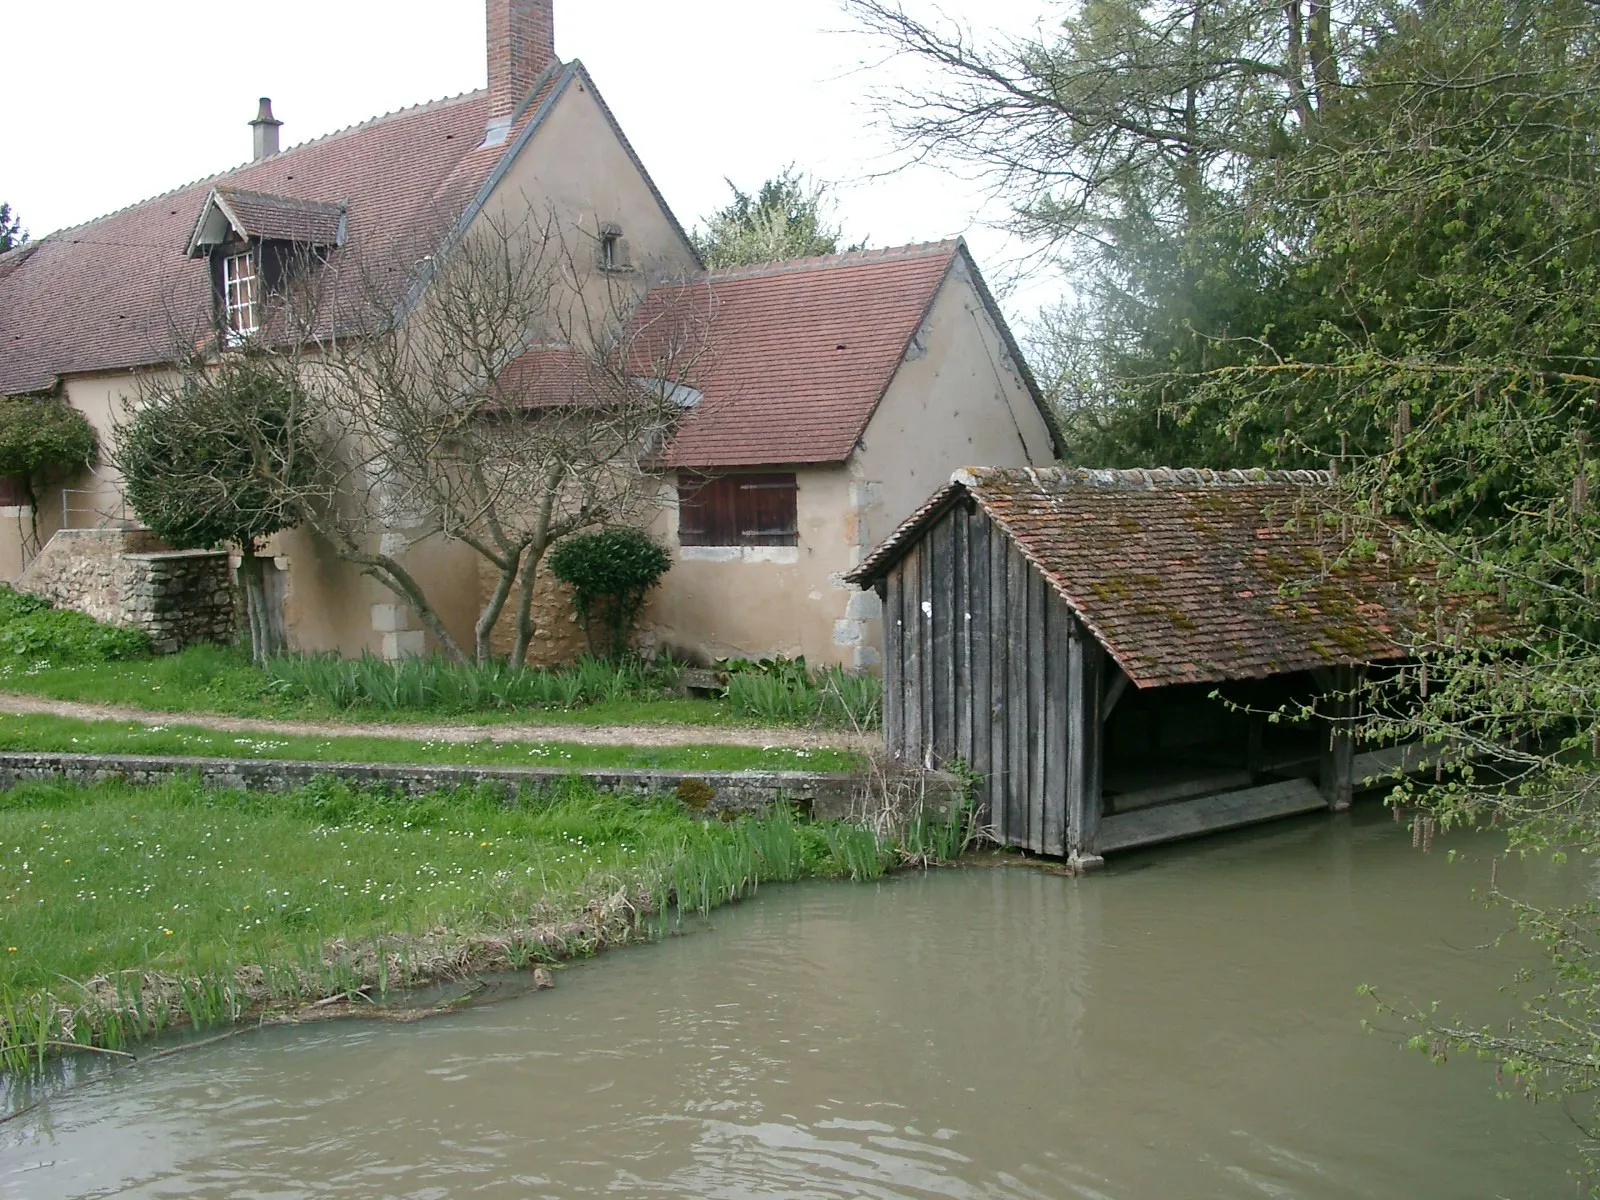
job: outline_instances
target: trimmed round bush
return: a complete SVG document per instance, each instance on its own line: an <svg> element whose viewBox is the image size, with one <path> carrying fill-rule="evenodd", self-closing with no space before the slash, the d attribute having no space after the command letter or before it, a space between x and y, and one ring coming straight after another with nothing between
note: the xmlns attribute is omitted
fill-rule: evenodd
<svg viewBox="0 0 1600 1200"><path fill-rule="evenodd" d="M562 540L551 552L549 564L553 574L572 589L575 612L593 650L617 659L626 653L637 618L649 590L657 585L672 564L666 549L640 530L620 528L573 535ZM605 646L595 647L595 626L604 629Z"/></svg>

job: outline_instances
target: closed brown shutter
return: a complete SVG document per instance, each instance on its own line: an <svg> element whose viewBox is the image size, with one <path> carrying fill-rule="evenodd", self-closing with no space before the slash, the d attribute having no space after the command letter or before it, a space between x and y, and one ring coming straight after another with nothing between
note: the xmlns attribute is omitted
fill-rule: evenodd
<svg viewBox="0 0 1600 1200"><path fill-rule="evenodd" d="M739 474L707 479L684 471L679 478L679 541L685 546L797 546L797 480L793 473Z"/></svg>

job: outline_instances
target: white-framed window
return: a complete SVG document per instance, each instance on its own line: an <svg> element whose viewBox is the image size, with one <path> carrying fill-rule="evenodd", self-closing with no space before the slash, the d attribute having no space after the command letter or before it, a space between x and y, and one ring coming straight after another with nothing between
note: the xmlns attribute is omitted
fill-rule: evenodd
<svg viewBox="0 0 1600 1200"><path fill-rule="evenodd" d="M258 327L259 272L257 256L254 247L226 255L223 260L223 295L226 326L231 335L241 337L254 333Z"/></svg>

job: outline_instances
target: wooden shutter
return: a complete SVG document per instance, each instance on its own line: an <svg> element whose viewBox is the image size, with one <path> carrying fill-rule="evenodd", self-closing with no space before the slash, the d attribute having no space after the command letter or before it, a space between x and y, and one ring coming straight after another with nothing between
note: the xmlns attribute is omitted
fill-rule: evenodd
<svg viewBox="0 0 1600 1200"><path fill-rule="evenodd" d="M793 474L738 474L709 479L684 471L679 477L679 542L685 546L792 546L797 544L797 480Z"/></svg>

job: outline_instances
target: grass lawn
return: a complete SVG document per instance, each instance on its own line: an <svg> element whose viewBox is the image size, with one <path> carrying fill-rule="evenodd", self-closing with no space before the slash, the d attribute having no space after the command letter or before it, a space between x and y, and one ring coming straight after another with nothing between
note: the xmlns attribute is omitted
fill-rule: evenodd
<svg viewBox="0 0 1600 1200"><path fill-rule="evenodd" d="M847 751L726 746L678 746L656 747L595 746L561 743L497 743L487 740L464 743L372 737L322 737L236 733L181 726L145 726L114 721L88 721L44 715L0 715L0 750L261 759L354 763L408 763L434 765L629 768L718 771L745 770L851 771L864 765L864 756Z"/></svg>
<svg viewBox="0 0 1600 1200"><path fill-rule="evenodd" d="M107 662L55 665L14 660L0 663L0 691L22 692L65 701L126 706L162 712L311 720L438 720L490 724L532 720L580 725L750 725L724 701L660 696L617 695L564 706L488 707L466 712L459 706L422 705L402 707L365 702L338 704L298 689L288 689L238 651L217 647L195 647L176 655Z"/></svg>
<svg viewBox="0 0 1600 1200"><path fill-rule="evenodd" d="M553 798L514 807L472 791L407 800L323 782L282 797L218 791L176 781L159 787L26 785L0 795L0 1059L13 1068L71 1045L119 1046L172 1024L200 1026L293 1012L333 996L357 1002L404 986L518 967L648 935L670 902L702 910L738 897L760 882L816 877L873 877L907 856L948 857L962 848L959 830L913 822L890 844L880 844L871 829L839 823L804 823L783 812L724 823L699 819L672 800L645 804L602 796L575 783Z"/></svg>

